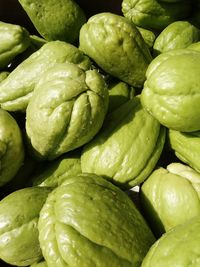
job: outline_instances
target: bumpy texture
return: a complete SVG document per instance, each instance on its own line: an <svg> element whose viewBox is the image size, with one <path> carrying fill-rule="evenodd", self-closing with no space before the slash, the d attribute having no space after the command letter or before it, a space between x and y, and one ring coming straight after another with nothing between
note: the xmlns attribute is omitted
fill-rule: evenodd
<svg viewBox="0 0 200 267"><path fill-rule="evenodd" d="M200 96L200 70L199 66L200 62L200 52L194 51L187 49L181 49L164 53L155 58L149 66L146 74L147 78L141 96L141 100L143 105L160 123L169 128L180 131L189 132L200 130L200 114L199 110Z"/></svg>
<svg viewBox="0 0 200 267"><path fill-rule="evenodd" d="M38 225L41 248L48 267L53 267L57 266L62 267L72 266L103 267L133 267L139 267L143 258L154 241L154 237L140 213L135 207L133 203L125 193L107 181L94 175L84 174L67 180L64 184L53 191L49 196L41 211Z"/></svg>
<svg viewBox="0 0 200 267"><path fill-rule="evenodd" d="M189 167L180 163L173 163L168 165L166 169L160 168L154 171L148 178L144 183L141 188L141 204L145 215L155 233L159 235L178 225L183 223L192 218L196 216L200 216L200 174L195 171Z"/></svg>
<svg viewBox="0 0 200 267"><path fill-rule="evenodd" d="M141 35L135 26L125 18L121 16L110 13L100 13L90 18L87 23L82 26L80 33L80 48L83 52L91 57L104 71L125 82L133 86L140 87L142 86L145 79L145 74L147 67L151 60L151 55Z"/></svg>
<svg viewBox="0 0 200 267"><path fill-rule="evenodd" d="M176 49L186 48L187 47L191 44L196 42L200 40L200 30L189 22L185 21L178 21L173 23L172 23L164 29L156 39L153 48L154 55L157 55L161 53Z"/></svg>
<svg viewBox="0 0 200 267"><path fill-rule="evenodd" d="M199 249L200 239L200 217L198 216L190 220L184 224L178 226L174 228L165 234L157 241L155 243L151 248L147 254L141 266L142 267L178 267L176 266L183 267L199 267L200 265Z"/></svg>
<svg viewBox="0 0 200 267"><path fill-rule="evenodd" d="M50 41L56 40L60 40L72 43L77 40L79 35L79 31L81 27L86 21L85 15L83 11L75 1L71 0L18 0L24 9L27 13L34 25L40 34L46 39Z"/></svg>
<svg viewBox="0 0 200 267"><path fill-rule="evenodd" d="M190 133L184 133L172 130L170 130L169 133L169 140L171 147L175 152L176 156L182 161L186 163L197 171L200 172L200 160L199 156L200 152L200 133L199 131Z"/></svg>
<svg viewBox="0 0 200 267"><path fill-rule="evenodd" d="M26 266L34 263L42 258L38 237L38 230L37 228L39 213L51 189L43 188L32 187L19 190L9 195L0 201L0 258L6 262L13 265L22 266Z"/></svg>
<svg viewBox="0 0 200 267"><path fill-rule="evenodd" d="M12 24L6 23L0 21L0 36L1 40L0 45L0 68L8 67L6 66L19 54L26 50L27 48L30 44L30 40L28 31L24 28L20 26Z"/></svg>
<svg viewBox="0 0 200 267"><path fill-rule="evenodd" d="M158 121L144 110L141 105L139 97L135 97L108 115L107 119L106 119L101 131L91 142L84 146L83 152L81 158L81 166L83 172L94 173L102 176L123 187L131 187L140 183L146 179L156 165L162 151L165 139L165 129L160 125Z"/></svg>
<svg viewBox="0 0 200 267"><path fill-rule="evenodd" d="M52 41L45 44L37 51L30 56L14 69L10 74L0 85L0 104L3 109L10 111L25 111L29 101L31 99L33 91L42 74L48 69L54 66L56 63L71 62L78 65L81 68L85 70L91 68L91 63L88 57L84 55L81 51L74 46L61 41Z"/></svg>
<svg viewBox="0 0 200 267"><path fill-rule="evenodd" d="M24 157L24 149L21 132L19 127L17 123L13 117L7 112L1 109L0 110L0 172L0 186L4 185L5 184L13 178L23 163Z"/></svg>
<svg viewBox="0 0 200 267"><path fill-rule="evenodd" d="M58 64L46 72L42 77L36 88L27 108L26 125L26 131L32 149L36 156L42 159L54 159L62 154L81 146L91 140L101 127L107 110L108 102L108 91L103 77L95 70L84 71L74 64L66 63Z"/></svg>
<svg viewBox="0 0 200 267"><path fill-rule="evenodd" d="M179 20L183 20L190 16L192 7L190 1L185 0L180 3L167 3L161 2L157 0L123 0L122 5L122 11L125 17L132 21L136 25L147 29L162 30L168 25L173 22Z"/></svg>

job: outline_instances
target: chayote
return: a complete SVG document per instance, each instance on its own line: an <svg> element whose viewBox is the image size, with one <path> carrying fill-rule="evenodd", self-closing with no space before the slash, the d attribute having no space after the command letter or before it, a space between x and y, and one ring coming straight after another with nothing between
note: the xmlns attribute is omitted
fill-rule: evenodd
<svg viewBox="0 0 200 267"><path fill-rule="evenodd" d="M171 148L175 151L176 156L183 162L186 163L197 171L200 172L200 160L199 156L200 152L200 131L193 132L189 133L185 133L173 130L169 130L169 140Z"/></svg>
<svg viewBox="0 0 200 267"><path fill-rule="evenodd" d="M153 48L153 52L155 56L161 53L166 52L172 50L184 48L188 47L191 44L196 42L200 40L200 30L189 22L187 21L177 21L173 23L172 23L164 29L156 39Z"/></svg>
<svg viewBox="0 0 200 267"><path fill-rule="evenodd" d="M25 111L29 101L31 97L36 84L44 72L53 67L56 63L71 62L78 65L81 68L85 70L91 68L91 62L88 57L83 54L79 49L72 45L61 41L53 41L45 44L37 51L31 55L13 70L10 74L0 85L0 104L3 109L11 111Z"/></svg>
<svg viewBox="0 0 200 267"><path fill-rule="evenodd" d="M169 3L161 2L158 0L122 0L122 11L125 17L132 21L136 25L147 29L162 30L171 23L178 20L183 20L189 17L192 11L192 7L191 2L187 0L181 1L181 3Z"/></svg>
<svg viewBox="0 0 200 267"><path fill-rule="evenodd" d="M150 229L139 212L136 208L131 200L123 191L104 179L93 174L81 174L65 181L62 185L54 190L49 196L41 211L38 224L40 245L48 267L68 267L76 266L99 267L133 267L131 266L139 267L150 246L155 240Z"/></svg>
<svg viewBox="0 0 200 267"><path fill-rule="evenodd" d="M199 85L200 81L200 70L199 66L200 62L200 52L194 51L187 49L180 49L171 51L161 54L152 61L148 68L146 75L147 79L141 94L141 100L143 105L146 109L149 112L162 124L167 127L179 131L188 132L200 130L200 114L199 110L200 96L200 89Z"/></svg>
<svg viewBox="0 0 200 267"><path fill-rule="evenodd" d="M24 28L18 25L11 24L0 21L0 41L1 39L0 46L0 69L8 66L15 57L22 52L27 49L27 48L30 44L30 40L28 31Z"/></svg>
<svg viewBox="0 0 200 267"><path fill-rule="evenodd" d="M194 51L199 51L200 53L200 41L198 42L197 42L190 44L187 48L187 49L196 50Z"/></svg>
<svg viewBox="0 0 200 267"><path fill-rule="evenodd" d="M22 266L26 266L34 263L42 258L38 237L38 231L37 227L39 215L39 213L47 197L51 190L49 188L33 187L31 188L27 188L16 191L6 197L0 201L0 258L6 262L13 265Z"/></svg>
<svg viewBox="0 0 200 267"><path fill-rule="evenodd" d="M6 77L7 79L7 77L9 74L10 73L6 71L2 71L1 73L0 71L0 82L2 82Z"/></svg>
<svg viewBox="0 0 200 267"><path fill-rule="evenodd" d="M2 186L11 180L16 174L21 166L22 166L24 158L24 148L22 138L21 131L17 123L13 117L6 111L0 109L0 164L0 171L1 169L0 178L0 186Z"/></svg>
<svg viewBox="0 0 200 267"><path fill-rule="evenodd" d="M68 63L63 63L56 65L45 73L40 80L28 105L26 116L26 131L33 153L39 158L52 160L65 153L81 146L88 142L94 137L101 127L107 111L108 101L108 93L107 86L102 76L95 70L84 71L74 64Z"/></svg>
<svg viewBox="0 0 200 267"><path fill-rule="evenodd" d="M83 25L80 32L80 49L94 60L105 72L127 83L132 86L141 87L145 79L145 74L147 67L151 60L150 52L141 35L135 26L125 18L121 16L110 13L100 13L91 17L86 24Z"/></svg>
<svg viewBox="0 0 200 267"><path fill-rule="evenodd" d="M81 158L81 162L82 172L94 173L110 180L123 188L129 188L139 184L146 179L156 165L162 151L165 139L165 130L156 119L146 112L141 106L139 97L135 97L108 115L100 133L90 142L84 146Z"/></svg>
<svg viewBox="0 0 200 267"><path fill-rule="evenodd" d="M173 163L168 165L166 169L160 168L154 171L143 184L141 188L141 204L146 218L149 222L152 228L157 235L160 235L179 224L181 224L192 218L196 216L200 216L200 174L195 171L191 168L187 166L180 163Z"/></svg>
<svg viewBox="0 0 200 267"><path fill-rule="evenodd" d="M22 6L38 31L44 38L50 41L56 40L60 40L65 41L72 43L78 39L79 33L81 27L86 21L86 17L83 11L75 1L71 0L19 0L19 2Z"/></svg>
<svg viewBox="0 0 200 267"><path fill-rule="evenodd" d="M30 267L48 267L45 261L43 261L41 262L32 264Z"/></svg>
<svg viewBox="0 0 200 267"><path fill-rule="evenodd" d="M149 48L150 49L152 49L154 42L156 38L156 36L153 31L148 30L141 27L137 27L137 28L142 36L145 42Z"/></svg>
<svg viewBox="0 0 200 267"><path fill-rule="evenodd" d="M192 267L199 267L200 265L199 249L200 239L200 215L183 224L176 227L171 230L165 234L158 240L154 244L150 249L145 258L141 266L142 267L187 267L191 266Z"/></svg>

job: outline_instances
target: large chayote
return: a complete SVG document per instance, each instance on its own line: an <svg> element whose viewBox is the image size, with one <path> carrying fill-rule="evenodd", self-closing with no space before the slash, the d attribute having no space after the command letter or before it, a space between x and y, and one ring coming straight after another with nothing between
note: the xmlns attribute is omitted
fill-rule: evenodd
<svg viewBox="0 0 200 267"><path fill-rule="evenodd" d="M101 267L139 267L150 246L154 242L154 238L151 232L143 218L129 197L121 190L106 180L93 174L83 174L67 180L62 185L54 190L49 196L41 211L38 226L40 243L43 255L47 263L48 267L70 267L74 266Z"/></svg>
<svg viewBox="0 0 200 267"><path fill-rule="evenodd" d="M18 0L24 9L27 13L34 25L40 34L46 39L50 41L55 40L60 40L69 42L73 42L77 40L79 35L79 31L82 25L86 22L86 18L84 12L77 3L73 0Z"/></svg>
<svg viewBox="0 0 200 267"><path fill-rule="evenodd" d="M63 63L56 65L45 73L37 85L27 108L26 119L26 131L30 144L35 155L42 159L54 159L62 154L81 146L88 142L94 137L101 127L107 111L108 101L108 91L107 86L101 74L96 70L91 70L85 71L74 64L68 63Z"/></svg>
<svg viewBox="0 0 200 267"><path fill-rule="evenodd" d="M9 76L0 83L0 104L2 108L11 111L25 111L28 103L32 96L33 91L42 74L48 69L54 66L56 63L71 62L78 65L81 69L89 69L91 65L89 58L82 53L79 49L74 46L64 42L60 41L53 41L45 44L37 51L30 56L25 60L15 69L11 72Z"/></svg>
<svg viewBox="0 0 200 267"><path fill-rule="evenodd" d="M86 24L83 25L80 32L80 48L83 52L91 57L104 71L117 78L133 86L140 87L142 86L145 79L145 74L147 67L151 60L150 52L141 35L135 26L125 18L121 16L110 13L100 13L91 17Z"/></svg>
<svg viewBox="0 0 200 267"><path fill-rule="evenodd" d="M189 133L185 133L173 130L169 130L169 140L171 147L175 152L176 156L182 161L186 163L193 168L199 172L200 172L200 156L199 158L200 152L200 131L193 132Z"/></svg>
<svg viewBox="0 0 200 267"><path fill-rule="evenodd" d="M154 59L149 66L146 75L147 76L141 96L141 100L143 105L160 123L169 128L180 131L188 132L200 130L200 114L199 110L200 96L200 67L199 69L200 61L200 52L187 49L180 49L171 51L161 54Z"/></svg>
<svg viewBox="0 0 200 267"><path fill-rule="evenodd" d="M0 172L0 186L4 185L14 177L19 169L23 163L24 157L24 148L22 138L21 131L17 123L13 117L6 111L0 109Z"/></svg>
<svg viewBox="0 0 200 267"><path fill-rule="evenodd" d="M81 166L83 172L94 173L102 176L123 187L131 187L140 183L146 179L156 165L162 151L165 139L165 130L156 119L146 112L141 106L139 97L135 97L108 115L100 133L90 142L84 146L83 152L81 158Z"/></svg>
<svg viewBox="0 0 200 267"><path fill-rule="evenodd" d="M24 28L18 25L11 24L0 21L0 69L5 67L19 54L26 50L27 48L30 44L30 40L28 31Z"/></svg>
<svg viewBox="0 0 200 267"><path fill-rule="evenodd" d="M40 248L38 237L38 227L37 229L39 213L50 191L50 189L42 187L42 188L33 187L19 190L9 195L0 201L0 258L6 262L13 265L22 266L26 266L34 263L42 259L42 254Z"/></svg>
<svg viewBox="0 0 200 267"><path fill-rule="evenodd" d="M196 42L200 40L200 30L188 21L177 21L173 23L172 23L164 29L156 39L153 48L154 55L157 55L161 53L176 49L186 48L187 47L191 44Z"/></svg>
<svg viewBox="0 0 200 267"><path fill-rule="evenodd" d="M157 235L160 235L165 232L179 224L181 224L194 217L198 215L200 216L200 174L195 171L191 168L187 166L180 163L172 163L165 168L160 168L154 171L143 184L141 188L141 202L145 216L149 222L152 228Z"/></svg>
<svg viewBox="0 0 200 267"><path fill-rule="evenodd" d="M200 267L199 247L200 249L200 215L183 224L176 227L171 230L162 236L160 239L156 241L147 254L141 266L142 267L190 267L188 266L195 267Z"/></svg>

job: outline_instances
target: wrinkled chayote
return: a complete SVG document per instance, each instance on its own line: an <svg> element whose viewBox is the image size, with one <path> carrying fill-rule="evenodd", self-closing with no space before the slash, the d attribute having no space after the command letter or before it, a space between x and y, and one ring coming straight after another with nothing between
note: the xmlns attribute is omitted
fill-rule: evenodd
<svg viewBox="0 0 200 267"><path fill-rule="evenodd" d="M40 243L43 255L47 263L48 267L53 267L57 266L64 267L68 266L107 267L133 267L131 266L139 267L150 246L155 240L149 228L141 215L134 205L130 198L121 190L106 180L93 174L82 174L67 180L59 187L54 190L49 196L41 211L38 226Z"/></svg>

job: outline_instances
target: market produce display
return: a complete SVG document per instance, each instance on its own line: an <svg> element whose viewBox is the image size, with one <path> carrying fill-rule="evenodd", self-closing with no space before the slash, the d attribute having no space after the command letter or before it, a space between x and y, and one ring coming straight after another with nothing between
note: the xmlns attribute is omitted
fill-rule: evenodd
<svg viewBox="0 0 200 267"><path fill-rule="evenodd" d="M0 266L61 267L200 267L200 42L200 0L122 0L93 2L89 0L16 0L9 7L13 13L10 18L1 12L8 4L10 0L0 2L0 209ZM15 10L26 17L24 22L14 15Z"/></svg>

